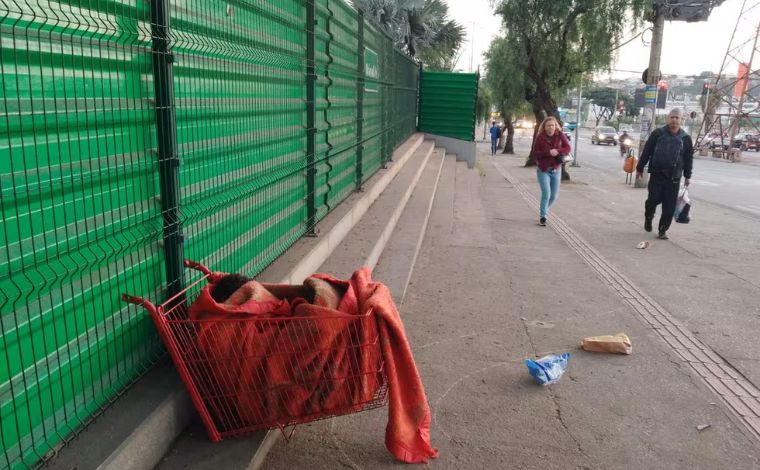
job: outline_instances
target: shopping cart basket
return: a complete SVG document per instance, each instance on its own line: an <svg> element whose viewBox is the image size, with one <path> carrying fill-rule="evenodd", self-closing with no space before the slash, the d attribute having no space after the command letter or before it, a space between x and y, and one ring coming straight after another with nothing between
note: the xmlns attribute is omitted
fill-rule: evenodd
<svg viewBox="0 0 760 470"><path fill-rule="evenodd" d="M185 260L185 266L200 271L204 275L181 292L157 306L145 299L125 294L123 300L143 307L148 310L171 357L211 440L215 442L261 429L283 428L316 420L380 407L387 403L387 381L380 344L376 316L370 311L357 316L334 311L324 315L303 317L292 315L274 318L253 317L195 320L188 319L188 309L205 284L215 277L204 265Z"/></svg>

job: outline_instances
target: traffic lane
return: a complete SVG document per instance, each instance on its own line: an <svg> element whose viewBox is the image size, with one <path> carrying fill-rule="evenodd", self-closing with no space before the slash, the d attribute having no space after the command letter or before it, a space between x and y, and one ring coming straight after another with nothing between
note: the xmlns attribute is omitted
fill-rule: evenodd
<svg viewBox="0 0 760 470"><path fill-rule="evenodd" d="M760 216L760 201L757 195L760 188L760 167L699 159L695 159L690 191L691 197L697 202L705 202L741 212L754 218ZM592 145L589 140L581 138L577 158L580 165L586 164L606 173L613 174L622 174L623 160L620 156L618 149L605 146Z"/></svg>

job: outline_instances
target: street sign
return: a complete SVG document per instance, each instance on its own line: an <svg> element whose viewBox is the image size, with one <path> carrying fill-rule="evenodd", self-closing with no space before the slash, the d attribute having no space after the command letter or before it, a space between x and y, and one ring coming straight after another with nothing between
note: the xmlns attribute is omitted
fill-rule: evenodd
<svg viewBox="0 0 760 470"><path fill-rule="evenodd" d="M648 104L655 104L657 99L657 85L648 85L646 86L645 95L645 103Z"/></svg>

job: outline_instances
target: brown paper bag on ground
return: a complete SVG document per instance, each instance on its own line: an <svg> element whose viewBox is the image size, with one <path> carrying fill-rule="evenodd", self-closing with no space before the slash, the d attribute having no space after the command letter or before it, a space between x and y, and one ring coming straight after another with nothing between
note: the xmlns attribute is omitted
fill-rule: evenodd
<svg viewBox="0 0 760 470"><path fill-rule="evenodd" d="M623 354L631 354L632 350L632 346L629 338L623 332L615 335L608 335L589 337L582 340L581 345L582 349L593 352L601 352Z"/></svg>

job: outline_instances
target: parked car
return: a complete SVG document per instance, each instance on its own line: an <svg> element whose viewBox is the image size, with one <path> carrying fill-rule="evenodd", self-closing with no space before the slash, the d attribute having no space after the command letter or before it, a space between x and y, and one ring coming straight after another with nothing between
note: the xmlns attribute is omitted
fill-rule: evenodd
<svg viewBox="0 0 760 470"><path fill-rule="evenodd" d="M735 140L739 139L739 147L743 151L753 150L757 152L760 151L760 135L751 133L739 134ZM737 147L734 144L733 147Z"/></svg>
<svg viewBox="0 0 760 470"><path fill-rule="evenodd" d="M705 139L702 145L707 147L712 150L719 149L724 150L728 150L728 136L724 134L723 136L719 133L710 133Z"/></svg>
<svg viewBox="0 0 760 470"><path fill-rule="evenodd" d="M634 131L633 127L629 124L621 124L618 129L619 134L620 133L627 132L628 134L632 134L636 132Z"/></svg>
<svg viewBox="0 0 760 470"><path fill-rule="evenodd" d="M566 122L565 125L569 131L574 132L577 126L577 122Z"/></svg>
<svg viewBox="0 0 760 470"><path fill-rule="evenodd" d="M613 127L605 126L600 126L595 129L593 135L592 133L591 141L593 145L599 145L603 143L607 145L618 145L619 137L617 131Z"/></svg>
<svg viewBox="0 0 760 470"><path fill-rule="evenodd" d="M570 142L572 139L572 130L567 123L565 123L562 128L562 131Z"/></svg>

